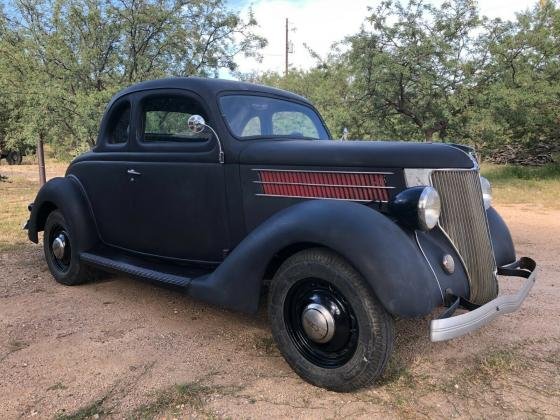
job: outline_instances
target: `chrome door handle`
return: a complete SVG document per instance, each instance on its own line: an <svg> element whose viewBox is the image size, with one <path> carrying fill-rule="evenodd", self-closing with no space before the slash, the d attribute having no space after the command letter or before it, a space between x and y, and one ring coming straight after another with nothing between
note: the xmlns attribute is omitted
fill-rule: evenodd
<svg viewBox="0 0 560 420"><path fill-rule="evenodd" d="M133 169L128 169L127 172L130 175L138 176L142 174L141 173Z"/></svg>

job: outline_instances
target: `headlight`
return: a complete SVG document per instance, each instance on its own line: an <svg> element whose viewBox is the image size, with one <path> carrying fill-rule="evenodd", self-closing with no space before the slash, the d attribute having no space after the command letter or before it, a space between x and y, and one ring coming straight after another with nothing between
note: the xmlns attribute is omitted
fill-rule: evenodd
<svg viewBox="0 0 560 420"><path fill-rule="evenodd" d="M490 182L486 178L481 176L480 179L481 186L484 205L485 209L489 209L492 205L492 188Z"/></svg>
<svg viewBox="0 0 560 420"><path fill-rule="evenodd" d="M420 196L417 207L418 211L418 217L420 225L423 230L430 230L437 225L441 211L441 203L439 195L436 189L428 186L424 188Z"/></svg>
<svg viewBox="0 0 560 420"><path fill-rule="evenodd" d="M389 204L389 209L392 215L396 217L401 223L413 229L430 230L436 226L440 217L441 207L440 198L438 193L432 186L418 186L406 189L400 192Z"/></svg>

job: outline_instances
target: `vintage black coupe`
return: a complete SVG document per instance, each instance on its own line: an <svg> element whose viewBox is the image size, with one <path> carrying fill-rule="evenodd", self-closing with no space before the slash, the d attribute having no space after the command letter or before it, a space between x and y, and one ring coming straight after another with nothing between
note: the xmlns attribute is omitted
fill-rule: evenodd
<svg viewBox="0 0 560 420"><path fill-rule="evenodd" d="M518 309L535 281L535 261L525 257L517 260L509 230L491 204L491 186L481 175L472 149L459 145L430 143L333 140L319 113L305 98L280 90L246 83L190 77L151 81L132 86L116 94L106 109L95 148L73 160L64 177L50 180L37 194L27 226L29 239L37 244L42 230L45 256L52 275L62 284L74 285L94 279L101 269L178 287L195 298L236 310L255 312L267 289L269 318L274 339L286 360L301 377L315 385L342 392L369 385L383 372L392 351L394 336L393 319L431 316L430 333L432 341L446 340L468 333L504 313ZM526 278L516 294L498 296L498 274Z"/></svg>

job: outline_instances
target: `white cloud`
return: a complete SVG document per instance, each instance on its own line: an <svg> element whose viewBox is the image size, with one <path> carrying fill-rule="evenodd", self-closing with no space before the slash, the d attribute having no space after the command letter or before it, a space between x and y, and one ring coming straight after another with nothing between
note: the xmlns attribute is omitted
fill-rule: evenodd
<svg viewBox="0 0 560 420"><path fill-rule="evenodd" d="M269 44L263 51L264 56L261 64L252 58L238 57L238 62L240 72L263 71L274 71L283 72L284 68L285 34L285 19L289 18L290 26L295 29L289 32L290 39L293 44L293 53L289 55L290 66L306 69L314 65L315 61L304 47L304 43L322 56L326 55L334 42L340 41L345 37L357 32L368 13L368 6L376 7L380 0L254 0L250 3L243 2L243 13L247 11L251 4L260 28L257 32L268 39ZM479 5L481 13L490 17L499 17L505 19L513 19L515 13L526 9L534 5L537 0L480 0ZM439 4L444 0L430 0L434 4ZM238 6L240 1L234 1Z"/></svg>

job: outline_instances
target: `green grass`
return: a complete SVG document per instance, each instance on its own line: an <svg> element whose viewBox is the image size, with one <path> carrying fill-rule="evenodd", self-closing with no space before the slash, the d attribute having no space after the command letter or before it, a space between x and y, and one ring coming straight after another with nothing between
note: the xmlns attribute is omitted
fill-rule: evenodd
<svg viewBox="0 0 560 420"><path fill-rule="evenodd" d="M529 166L482 164L482 170L483 174L493 181L496 182L508 182L514 180L530 180L534 181L553 180L560 181L560 164L556 163L540 166Z"/></svg>
<svg viewBox="0 0 560 420"><path fill-rule="evenodd" d="M93 418L97 415L100 417L107 414L104 410L103 405L105 398L97 400L90 404L82 408L73 413L68 414L60 413L56 416L56 420L85 420Z"/></svg>
<svg viewBox="0 0 560 420"><path fill-rule="evenodd" d="M488 178L492 184L493 190L494 202L498 204L518 204L537 205L552 208L560 208L560 164L556 163L535 167L513 165L505 165L483 164L481 169L482 175Z"/></svg>
<svg viewBox="0 0 560 420"><path fill-rule="evenodd" d="M473 366L468 367L463 369L460 379L471 386L477 383L481 383L488 384L500 377L508 374L520 368L521 349L510 348L494 349L490 349L478 355L474 360Z"/></svg>
<svg viewBox="0 0 560 420"><path fill-rule="evenodd" d="M151 419L164 412L182 405L190 407L196 410L201 409L205 404L204 400L206 396L212 392L209 387L196 383L187 383L173 386L169 389L159 392L155 399L151 402L137 408L130 417L136 419Z"/></svg>
<svg viewBox="0 0 560 420"><path fill-rule="evenodd" d="M151 402L136 408L128 417L130 419L149 419L158 418L170 412L176 414L182 408L189 408L201 414L205 417L212 417L205 410L206 400L211 395L220 392L222 388L218 386L205 385L198 382L191 382L189 383L178 384L164 390L159 391Z"/></svg>

